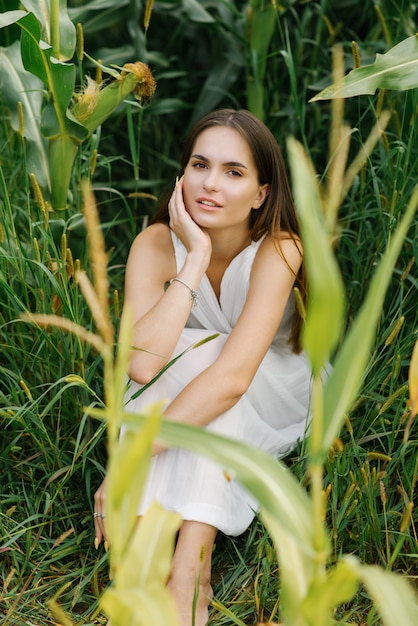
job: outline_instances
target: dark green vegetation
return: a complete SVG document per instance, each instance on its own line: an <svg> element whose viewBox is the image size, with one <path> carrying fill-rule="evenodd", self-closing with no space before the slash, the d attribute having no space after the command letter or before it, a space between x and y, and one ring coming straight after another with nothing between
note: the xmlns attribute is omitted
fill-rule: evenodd
<svg viewBox="0 0 418 626"><path fill-rule="evenodd" d="M106 554L94 550L92 528L92 495L103 475L106 459L104 428L85 414L84 406L102 404L102 362L94 351L68 333L54 329L40 330L18 318L23 311L56 313L92 329L91 315L73 279L76 266L89 270L78 182L98 150L96 168L90 168L109 255L110 307L117 326L122 298L123 272L129 244L157 203L141 194L160 195L175 175L179 150L188 125L207 111L221 105L257 108L282 145L289 134L299 139L309 152L318 172L326 178L330 106L326 103L309 104L308 99L330 82L332 44L343 43L347 69L353 67L351 40L359 45L362 65L373 61L376 52L382 52L414 32L415 2L381 1L284 2L272 21L271 39L247 40L246 2L156 2L146 38L142 27L143 3L128 0L117 3L103 1L95 12L82 2L71 2L73 20L84 26L86 51L107 65L139 59L149 64L159 84L153 101L142 110L129 99L81 149L72 180L73 204L68 213L44 217L33 198L25 165L25 150L9 125L9 112L1 105L0 256L0 416L3 430L0 447L1 507L0 511L1 561L0 624L54 624L46 603L56 594L62 607L79 623L101 623L94 615L94 604L106 579ZM363 389L329 458L326 469L327 517L336 557L351 551L364 561L399 571L416 579L417 515L412 509L417 471L416 424L408 424L407 375L417 328L416 283L417 233L411 229L396 267L385 302ZM417 90L347 100L344 116L352 128L352 153L359 151L382 106L393 113L388 129L350 191L340 211L340 235L336 245L348 296L347 321L349 325L363 300L371 276L416 184L418 153L416 130ZM257 521L243 537L233 541L220 537L215 554L215 598L246 624L277 619L278 572L271 543L261 523ZM376 624L366 594L360 594L353 606L342 606L335 619L356 623ZM287 461L300 480L305 481L305 451L302 446ZM233 624L233 619L221 610L213 613L213 624ZM254 67L254 60L269 42L267 60ZM19 33L12 29L1 34L9 44Z"/></svg>

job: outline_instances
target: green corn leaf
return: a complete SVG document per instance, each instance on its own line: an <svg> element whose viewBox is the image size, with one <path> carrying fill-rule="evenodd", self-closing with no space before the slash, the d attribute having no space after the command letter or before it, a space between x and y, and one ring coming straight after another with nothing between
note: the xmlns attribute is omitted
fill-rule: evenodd
<svg viewBox="0 0 418 626"><path fill-rule="evenodd" d="M128 548L120 565L120 573L118 581L123 588L136 587L140 589L153 584L164 584L170 575L172 554L174 550L175 536L181 524L181 519L179 515L165 509L155 500L141 519L141 523L137 526L132 540L129 544Z"/></svg>
<svg viewBox="0 0 418 626"><path fill-rule="evenodd" d="M54 37L54 30L57 30L58 49L54 51L54 55L58 60L63 61L71 59L74 54L76 43L76 29L67 12L67 0L49 0L47 7L38 0L24 0L20 3L25 7L27 11L33 13L41 25L42 29L41 38L52 46ZM53 16L58 8L58 23L54 24Z"/></svg>
<svg viewBox="0 0 418 626"><path fill-rule="evenodd" d="M44 83L48 84L48 76L39 46L41 39L41 28L39 23L34 14L30 13L25 13L22 18L15 22L22 28L21 49L22 60L26 70L38 77Z"/></svg>
<svg viewBox="0 0 418 626"><path fill-rule="evenodd" d="M4 13L0 13L0 28L9 26L18 22L27 16L27 12L20 10L13 11L9 11Z"/></svg>
<svg viewBox="0 0 418 626"><path fill-rule="evenodd" d="M328 87L312 98L310 102L335 98L346 98L364 94L374 94L378 88L382 89L403 90L418 88L418 37L415 35L403 41L384 54L377 54L375 63L354 69L342 80Z"/></svg>
<svg viewBox="0 0 418 626"><path fill-rule="evenodd" d="M182 0L183 7L188 17L191 21L203 23L212 23L216 20L201 6L201 3L196 0Z"/></svg>
<svg viewBox="0 0 418 626"><path fill-rule="evenodd" d="M20 44L23 64L26 70L39 78L48 88L51 94L51 105L44 114L42 125L47 137L54 136L58 134L68 134L78 141L86 138L87 132L77 120L67 117L67 108L74 93L75 81L75 68L73 64L62 63L52 56L52 48L48 44L41 40L41 26L33 13L26 13L22 11L12 11L4 15L9 19L2 20L0 14L0 27L12 23L17 23L22 29L22 35ZM52 107L54 115L50 112Z"/></svg>
<svg viewBox="0 0 418 626"><path fill-rule="evenodd" d="M300 605L307 593L316 565L315 539L313 535L312 518L312 505L306 493L290 471L280 462L268 455L243 443L221 437L193 426L163 421L159 438L165 443L170 445L184 447L209 457L224 467L227 476L238 479L261 504L260 514L270 533L279 555L283 604L287 617L294 617L300 614ZM143 418L133 414L124 414L124 420L131 428L138 427ZM328 541L325 531L322 527L318 543L328 549ZM289 621L289 625L298 623Z"/></svg>
<svg viewBox="0 0 418 626"><path fill-rule="evenodd" d="M102 608L110 619L113 626L178 626L178 620L176 616L176 610L173 604L172 596L167 588L163 585L150 585L145 588L137 590L133 589L126 589L120 590L112 587L105 591L100 603Z"/></svg>
<svg viewBox="0 0 418 626"><path fill-rule="evenodd" d="M22 60L26 70L41 80L47 87L52 97L42 113L40 128L43 136L50 139L48 155L48 165L49 173L48 180L51 205L56 210L63 210L67 208L68 192L74 159L77 151L77 145L88 136L88 131L68 112L68 107L72 99L75 86L75 65L63 63L52 57L52 47L41 40L41 29L38 21L34 14L29 13L17 22L22 27L21 46Z"/></svg>
<svg viewBox="0 0 418 626"><path fill-rule="evenodd" d="M288 147L294 196L301 223L304 253L309 285L309 293L306 322L303 330L302 343L309 357L315 375L319 375L329 358L332 351L340 337L343 323L345 302L342 278L332 250L330 238L326 230L315 173L303 148L295 139L288 139Z"/></svg>
<svg viewBox="0 0 418 626"><path fill-rule="evenodd" d="M32 33L24 31L21 38L22 57L25 68L43 81L47 86L51 94L51 101L44 111L41 122L42 133L47 137L54 137L58 135L68 135L78 142L86 138L88 133L78 121L67 116L67 109L73 96L75 85L75 66L71 64L66 64L56 61L52 56L52 48L35 39Z"/></svg>
<svg viewBox="0 0 418 626"><path fill-rule="evenodd" d="M59 110L54 101L50 101L43 110L41 121L41 128L43 136L49 139L54 139L58 137L70 139L76 146L88 137L88 130L74 118L71 112L64 107ZM65 91L67 86L64 81L62 84L63 89L59 95L59 99L62 102L65 97ZM59 80L60 70L55 73L54 81ZM65 71L63 77L65 79Z"/></svg>
<svg viewBox="0 0 418 626"><path fill-rule="evenodd" d="M247 101L248 109L260 119L264 119L265 115L264 108L264 93L265 89L264 80L268 51L275 26L275 17L276 7L270 2L266 7L265 3L253 2L252 10L248 14L249 43L251 56L251 71L247 73Z"/></svg>
<svg viewBox="0 0 418 626"><path fill-rule="evenodd" d="M149 408L146 413L147 417L141 429L136 431L132 429L128 430L120 444L115 443L116 449L110 447L110 461L108 475L108 487L109 511L107 519L107 525L115 556L124 554L126 537L130 537L136 524L138 508L143 488L146 480L153 442L160 426L161 412L161 405L156 405ZM140 419L137 414L136 423Z"/></svg>
<svg viewBox="0 0 418 626"><path fill-rule="evenodd" d="M73 23L81 23L85 34L97 33L98 31L103 32L113 26L122 12L123 8L130 4L131 0L118 0L117 3L113 0L91 0L88 2L83 2L69 8L68 13Z"/></svg>
<svg viewBox="0 0 418 626"><path fill-rule="evenodd" d="M165 444L182 447L207 456L224 467L228 479L235 478L260 502L260 514L273 540L279 555L281 574L282 597L288 617L300 615L300 605L306 594L316 566L316 541L327 550L329 544L325 529L321 527L321 537L315 539L312 522L312 504L306 493L294 476L281 462L261 451L238 441L222 437L195 427L183 424L163 421L161 427L159 438ZM138 414L124 414L124 420L132 426L138 424ZM302 626L302 622L288 621L289 626L298 624Z"/></svg>
<svg viewBox="0 0 418 626"><path fill-rule="evenodd" d="M389 244L371 281L366 298L335 360L333 369L325 384L324 395L324 435L322 443L322 451L324 458L333 442L338 435L344 416L351 406L360 388L368 361L386 291L392 276L392 272L406 235L418 206L418 187L414 193L407 207L406 211Z"/></svg>
<svg viewBox="0 0 418 626"><path fill-rule="evenodd" d="M75 65L59 62L52 54L52 47L41 40L41 24L34 13L27 13L20 11L6 13L4 20L0 15L0 26L10 23L17 23L22 29L20 46L23 65L26 71L44 83L51 95L50 101L42 112L40 127L42 136L50 139L49 149L47 154L45 146L39 138L39 126L37 132L37 140L28 143L28 165L35 174L40 184L55 210L67 209L67 199L73 164L78 144L88 136L88 132L69 112L68 107L72 99L75 86ZM31 115L32 127L38 123L39 115ZM14 98L24 99L24 94L17 92ZM46 167L46 156L48 161L48 167ZM37 148L42 158L37 154ZM41 88L38 94L42 94Z"/></svg>
<svg viewBox="0 0 418 626"><path fill-rule="evenodd" d="M301 615L301 606L306 597L313 577L315 573L315 559L302 548L289 531L284 528L276 518L263 509L262 517L272 539L277 552L280 568L280 593L281 605L286 625L291 626L295 625L306 626L300 621Z"/></svg>
<svg viewBox="0 0 418 626"><path fill-rule="evenodd" d="M132 430L127 431L117 450L118 456L118 465L113 470L118 479L115 482L115 493L113 500L116 506L120 506L125 493L129 492L134 483L141 483L142 481L138 479L138 467L139 459L150 455L153 442L156 437L159 430L163 403L159 403L148 408L144 413L146 419L139 433ZM123 488L119 489L120 484ZM144 473L146 473L146 467Z"/></svg>
<svg viewBox="0 0 418 626"><path fill-rule="evenodd" d="M166 587L166 582L169 576L176 534L181 522L180 516L164 509L155 501L142 518L140 524L136 524L136 510L134 516L135 530L133 536L126 533L123 527L116 528L118 542L121 535L124 542L123 556L115 563L114 578L114 587L105 592L100 604L115 626L128 624L142 626L176 624L176 612L172 597ZM124 486L118 485L126 500L130 498L132 491L124 492ZM116 546L112 538L112 556ZM122 515L121 522L125 521Z"/></svg>
<svg viewBox="0 0 418 626"><path fill-rule="evenodd" d="M41 40L41 29L38 21L34 14L28 13L16 22L22 28L21 45L21 51L23 64L26 70L39 78L48 88L51 94L51 102L44 112L41 124L44 136L53 137L59 134L68 135L78 141L82 141L88 134L81 124L67 116L67 108L73 96L75 85L75 65L62 63L52 57L52 47Z"/></svg>
<svg viewBox="0 0 418 626"><path fill-rule="evenodd" d="M190 120L189 126L191 126L207 113L217 107L222 99L237 79L238 74L241 70L241 66L237 64L236 59L228 57L228 59L224 59L219 63L215 63L207 77L199 93L199 96L193 108L193 114ZM154 105L152 110L160 112L156 107L169 105L171 101L167 101L167 105L163 102L159 104ZM173 104L177 107L182 104L173 100Z"/></svg>
<svg viewBox="0 0 418 626"><path fill-rule="evenodd" d="M124 312L121 318L120 327L118 336L117 351L113 375L113 387L115 395L114 401L115 407L123 407L128 379L127 375L129 358L131 352L132 340L132 330L133 326L132 319L132 311L127 304L124 308ZM116 432L120 427L120 423L117 418L122 416L111 416L111 419L116 420Z"/></svg>
<svg viewBox="0 0 418 626"><path fill-rule="evenodd" d="M418 603L417 598L412 589L405 578L395 573L383 570L376 566L364 565L357 562L352 564L357 574L364 584L382 618L383 626L415 626L418 622Z"/></svg>
<svg viewBox="0 0 418 626"><path fill-rule="evenodd" d="M216 435L197 427L163 420L158 438L162 443L185 448L209 457L223 466L228 474L235 475L238 479L257 499L268 515L276 519L277 523L284 527L308 553L313 553L312 505L307 495L294 476L283 464L264 452L238 441ZM123 420L129 427L138 429L145 418L135 413L124 413ZM93 416L97 410L89 410Z"/></svg>
<svg viewBox="0 0 418 626"><path fill-rule="evenodd" d="M29 173L34 173L41 187L48 189L50 186L47 149L46 143L41 133L38 121L40 117L43 98L43 84L38 78L27 72L23 66L20 53L20 45L17 41L7 48L0 48L0 81L2 85L2 97L11 114L12 127L15 131L19 131L18 102L22 103L24 123L23 131L26 142L26 148L27 168Z"/></svg>
<svg viewBox="0 0 418 626"><path fill-rule="evenodd" d="M333 611L337 606L343 603L348 602L354 597L359 585L359 576L357 571L351 566L355 558L351 557L342 557L334 568L327 572L325 576L313 578L308 592L301 605L302 611L306 618L307 623L312 623L311 619L314 614L315 618L315 624L321 624L321 626L330 626L335 623L332 617Z"/></svg>
<svg viewBox="0 0 418 626"><path fill-rule="evenodd" d="M249 20L250 34L250 46L252 53L256 53L253 59L256 63L253 66L254 78L256 82L261 82L264 78L266 66L266 61L271 39L275 26L275 17L276 9L271 2L267 6L263 3L264 6L253 7ZM262 3L256 3L259 5Z"/></svg>

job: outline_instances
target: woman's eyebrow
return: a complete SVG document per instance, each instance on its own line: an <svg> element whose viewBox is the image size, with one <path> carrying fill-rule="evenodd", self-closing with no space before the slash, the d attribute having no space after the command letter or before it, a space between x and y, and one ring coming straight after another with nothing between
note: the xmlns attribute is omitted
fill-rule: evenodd
<svg viewBox="0 0 418 626"><path fill-rule="evenodd" d="M240 162L236 161L230 161L222 164L223 166L234 167L238 167L246 169L248 169L247 166ZM209 159L203 155L201 155L196 153L191 155L191 158L195 158L195 159L203 161L207 163L209 162Z"/></svg>

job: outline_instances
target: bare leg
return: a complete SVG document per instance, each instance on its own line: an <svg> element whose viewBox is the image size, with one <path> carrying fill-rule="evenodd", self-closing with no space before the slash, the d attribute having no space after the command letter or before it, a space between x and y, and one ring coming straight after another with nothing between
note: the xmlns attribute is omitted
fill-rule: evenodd
<svg viewBox="0 0 418 626"><path fill-rule="evenodd" d="M211 565L213 544L218 530L212 526L203 523L191 521L184 521L181 527L173 559L171 576L168 585L178 609L181 626L206 626L208 619L208 606L213 594L210 582L211 576ZM193 600L197 593L196 605L193 622Z"/></svg>

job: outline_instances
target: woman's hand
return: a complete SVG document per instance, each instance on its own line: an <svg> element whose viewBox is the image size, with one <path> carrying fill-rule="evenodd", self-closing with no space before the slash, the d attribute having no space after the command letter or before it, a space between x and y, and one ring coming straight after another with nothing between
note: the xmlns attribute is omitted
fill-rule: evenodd
<svg viewBox="0 0 418 626"><path fill-rule="evenodd" d="M108 542L106 534L105 518L106 514L106 480L105 478L94 495L94 515L95 537L95 547L98 548L102 540L104 540L106 550L108 546Z"/></svg>
<svg viewBox="0 0 418 626"><path fill-rule="evenodd" d="M109 542L106 532L106 526L105 522L106 516L106 477L97 490L94 495L94 516L95 538L95 545L96 550L102 541L104 541L105 549L108 550ZM154 456L159 454L167 449L167 447L158 443L154 443L152 454Z"/></svg>
<svg viewBox="0 0 418 626"><path fill-rule="evenodd" d="M209 263L212 247L209 235L201 228L196 224L187 211L184 203L183 192L183 176L176 184L175 188L168 204L169 213L170 219L169 226L179 238L187 249L188 253L197 251L199 254L203 254L207 259L207 263Z"/></svg>

